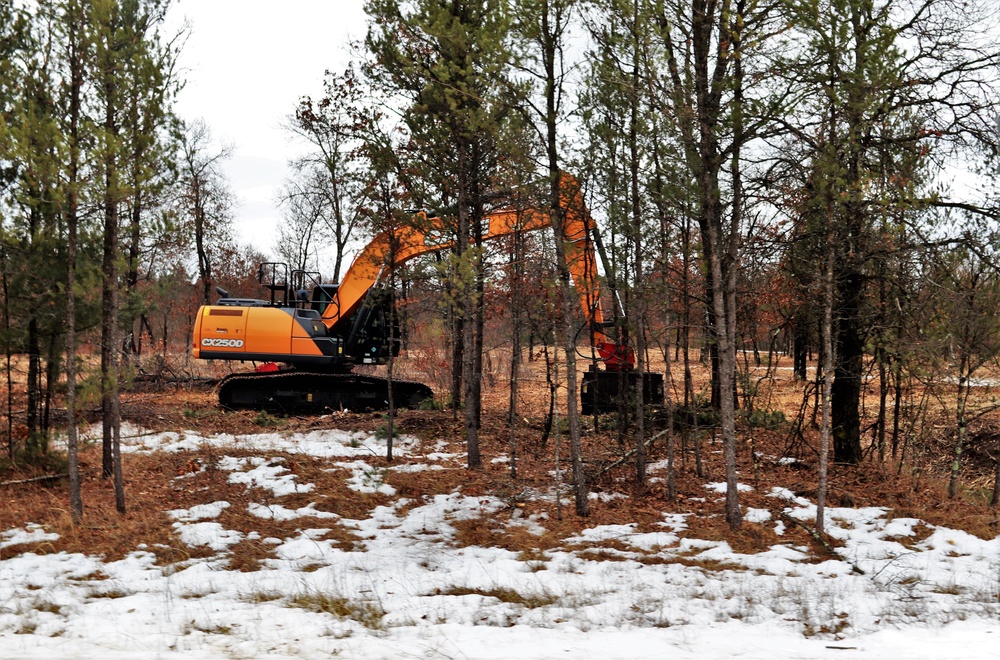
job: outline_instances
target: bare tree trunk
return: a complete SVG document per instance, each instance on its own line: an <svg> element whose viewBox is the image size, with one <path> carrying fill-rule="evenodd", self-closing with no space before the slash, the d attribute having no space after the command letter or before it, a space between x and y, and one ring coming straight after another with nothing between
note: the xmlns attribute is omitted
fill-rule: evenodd
<svg viewBox="0 0 1000 660"><path fill-rule="evenodd" d="M864 276L859 265L855 264L842 265L843 259L838 262L845 270L838 278L842 302L839 307L837 353L831 407L833 423L833 441L834 455L836 463L859 464L862 458L860 431L860 405L864 367L864 346L862 322L860 317L863 304Z"/></svg>
<svg viewBox="0 0 1000 660"><path fill-rule="evenodd" d="M724 300L727 292L718 289L714 303L716 310L716 336L719 358L719 407L727 488L725 505L727 522L732 530L739 529L743 520L738 499L737 466L735 426L735 406L732 394L734 385L735 363L735 354L728 325ZM715 252L711 259L712 269L721 281L722 273L719 255Z"/></svg>
<svg viewBox="0 0 1000 660"><path fill-rule="evenodd" d="M2 272L3 314L5 337L4 347L6 362L6 383L7 387L6 408L6 416L7 420L6 429L8 441L8 458L14 464L16 457L16 445L13 430L13 391L12 366L11 362L13 350L10 332L11 327L10 320L10 296L7 273L7 254L5 248L2 252L2 261L3 265Z"/></svg>
<svg viewBox="0 0 1000 660"><path fill-rule="evenodd" d="M886 444L888 395L890 387L888 369L886 363L886 351L880 348L877 352L879 383L879 403L875 431L875 443L878 451L879 463L884 463L886 452Z"/></svg>
<svg viewBox="0 0 1000 660"><path fill-rule="evenodd" d="M38 442L39 428L38 413L39 409L41 357L40 353L38 323L33 314L28 323L28 333L27 338L28 344L27 399L26 423L28 434L28 442L33 443Z"/></svg>
<svg viewBox="0 0 1000 660"><path fill-rule="evenodd" d="M894 399L893 408L893 429L891 441L891 454L894 461L897 457L897 453L899 448L902 398L902 370L897 366L893 374Z"/></svg>
<svg viewBox="0 0 1000 660"><path fill-rule="evenodd" d="M667 499L672 502L676 500L675 449L676 438L675 433L675 403L673 393L672 363L670 352L671 320L671 307L668 301L663 307L664 335L663 352L665 383L665 404L667 416ZM660 251L662 266L665 270L668 261L669 247L668 220L662 205L660 205ZM663 186L659 181L660 166L658 157L656 157L658 177L658 187L662 192Z"/></svg>
<svg viewBox="0 0 1000 660"><path fill-rule="evenodd" d="M523 262L522 237L519 231L514 231L509 264L512 281L510 307L512 312L511 331L511 357L510 364L508 420L510 473L512 479L517 479L517 444L518 416L519 374L521 358L521 343L522 321L521 306L518 302L521 298L521 288L524 266Z"/></svg>
<svg viewBox="0 0 1000 660"><path fill-rule="evenodd" d="M475 282L470 280L470 271L464 262L469 258L467 245L471 232L469 177L470 157L467 144L461 142L457 147L459 175L458 192L458 257L459 265L458 284L461 288L461 315L463 323L463 340L464 350L462 362L462 379L464 383L464 403L465 435L467 447L467 465L469 469L481 469L482 463L479 445L476 400L479 375L476 371L476 312Z"/></svg>
<svg viewBox="0 0 1000 660"><path fill-rule="evenodd" d="M559 102L564 91L561 62L564 50L566 29L569 14L565 11L566 7L557 3L543 2L538 9L538 25L537 44L544 73L539 76L543 80L545 101L544 111L539 112L541 124L539 132L545 137L545 155L549 185L549 201L550 219L555 239L562 320L562 342L566 352L567 384L567 408L576 513L580 516L589 516L588 488L581 457L575 336L572 319L574 304L570 273L565 257L565 219L566 207L561 186L562 177L559 166L558 122L560 115Z"/></svg>
<svg viewBox="0 0 1000 660"><path fill-rule="evenodd" d="M642 246L642 212L640 200L639 176L638 129L639 120L638 113L640 79L639 70L640 50L638 39L639 3L633 2L633 24L637 27L633 37L633 63L630 108L629 134L631 207L634 241L634 256L635 286L633 300L635 335L636 366L638 378L634 387L635 405L635 483L638 488L644 487L646 482L646 464L644 398L645 344L644 305L643 288L644 284Z"/></svg>
<svg viewBox="0 0 1000 660"><path fill-rule="evenodd" d="M635 482L637 487L644 487L646 483L646 463L644 397L644 385L643 376L646 367L644 334L645 334L643 297L639 291L643 281L641 254L641 244L637 237L635 248L635 263L637 288L633 304L636 332L635 338L637 379L634 386L635 408L635 427L634 431L635 463Z"/></svg>
<svg viewBox="0 0 1000 660"><path fill-rule="evenodd" d="M991 506L995 508L1000 506L1000 441L998 441L996 450L995 463L995 471L994 482L991 500Z"/></svg>
<svg viewBox="0 0 1000 660"><path fill-rule="evenodd" d="M75 294L74 290L76 261L77 223L75 207L75 201L71 201L68 222L66 312L67 316L66 343L66 403L68 420L67 441L67 452L69 481L71 518L75 524L79 524L83 517L83 506L79 465L76 390L76 368L75 305Z"/></svg>
<svg viewBox="0 0 1000 660"><path fill-rule="evenodd" d="M104 284L102 311L101 365L102 369L102 431L104 454L103 477L113 477L115 493L116 509L120 512L125 513L125 504L121 469L120 438L119 332L117 244L117 225L118 219L117 206L112 200L106 208L104 258L103 266Z"/></svg>
<svg viewBox="0 0 1000 660"><path fill-rule="evenodd" d="M546 367L546 381L549 393L549 402L547 414L543 426L543 431L540 443L540 449L544 450L553 428L555 411L556 393L557 386L556 377L554 374L554 364L555 360L554 356L550 356L547 340L543 344L543 351Z"/></svg>
<svg viewBox="0 0 1000 660"><path fill-rule="evenodd" d="M457 420L457 415L463 399L463 369L465 348L464 344L465 338L464 320L460 317L462 313L460 307L450 304L450 309L452 316L451 376L450 391L451 407L453 420Z"/></svg>
<svg viewBox="0 0 1000 660"><path fill-rule="evenodd" d="M827 490L828 464L832 430L832 418L831 409L833 378L833 327L835 242L833 232L832 201L828 206L826 246L826 258L823 276L824 292L823 318L821 328L822 354L822 382L820 439L817 498L816 532L821 538L825 531L825 509Z"/></svg>
<svg viewBox="0 0 1000 660"><path fill-rule="evenodd" d="M122 513L126 512L121 467L120 443L119 324L119 306L118 291L119 269L118 265L119 245L118 163L116 157L116 139L119 133L116 117L117 82L113 71L107 71L104 83L105 120L104 125L108 142L104 165L105 170L104 193L104 251L102 265L103 281L102 304L102 337L101 346L103 437L104 453L103 476L113 476L115 493L116 509Z"/></svg>
<svg viewBox="0 0 1000 660"><path fill-rule="evenodd" d="M685 216L681 239L682 245L682 256L681 293L683 301L681 326L679 330L679 336L682 355L684 386L683 404L685 408L694 407L694 390L690 356L690 342L692 315L691 311L692 301L690 282L691 254L691 235L690 218Z"/></svg>
<svg viewBox="0 0 1000 660"><path fill-rule="evenodd" d="M718 342L720 375L720 409L722 421L723 447L727 486L726 503L726 518L732 531L740 528L742 517L738 496L735 420L736 394L735 374L736 370L736 283L743 203L741 164L741 146L744 139L742 118L743 78L741 54L741 33L745 8L742 0L736 3L736 29L727 35L728 29L720 30L720 38L727 36L733 39L734 94L732 118L734 131L731 166L733 195L731 219L726 244L726 267L717 274L725 278L721 292L724 297L722 310L725 314L724 332L718 333L726 338L725 343Z"/></svg>
<svg viewBox="0 0 1000 660"><path fill-rule="evenodd" d="M393 353L393 340L390 336L390 348L387 363L387 400L388 406L386 419L387 423L387 434L386 461L391 464L394 459L393 450L394 446L395 424L396 412L394 390L394 369L395 357ZM395 300L391 300L389 325L391 334L395 319ZM394 297L395 274L391 272L389 286L390 296ZM391 256L388 263L394 263Z"/></svg>
<svg viewBox="0 0 1000 660"><path fill-rule="evenodd" d="M53 332L48 335L48 343L46 361L46 383L43 404L42 428L47 436L51 428L51 421L52 401L58 382L61 360L58 338L57 334Z"/></svg>
<svg viewBox="0 0 1000 660"><path fill-rule="evenodd" d="M875 357L878 367L879 391L879 402L875 430L875 443L880 464L884 463L886 452L887 413L888 395L890 387L888 370L889 354L884 345L884 338L878 342L875 352ZM884 261L880 260L878 266L880 324L884 327L889 327L889 321L886 315L887 300L886 283L886 276L884 272Z"/></svg>
<svg viewBox="0 0 1000 660"><path fill-rule="evenodd" d="M464 342L467 349L464 353L463 360L464 401L465 434L467 447L467 461L469 469L479 469L482 465L479 443L475 401L480 374L477 373L477 362L474 348L476 344L475 322L467 318L464 324ZM468 298L465 305L467 311L471 311L471 307L475 304L470 293L466 294Z"/></svg>
<svg viewBox="0 0 1000 660"><path fill-rule="evenodd" d="M670 363L670 337L672 300L671 299L668 280L664 277L663 290L663 303L661 307L663 314L663 360L665 405L667 414L667 499L672 502L677 499L677 485L674 470L675 446L674 421L673 372ZM663 169L660 162L659 152L654 151L653 160L656 165L656 195L660 234L660 267L663 272L667 272L670 261L670 248L669 215L663 203L664 197Z"/></svg>
<svg viewBox="0 0 1000 660"><path fill-rule="evenodd" d="M695 473L698 478L705 478L701 448L697 401L695 397L690 351L693 297L691 293L690 279L691 257L691 229L690 218L685 216L684 225L682 232L682 280L683 314L682 325L680 333L683 367L684 394L683 398L684 410L693 418L690 430L693 435L695 458ZM685 424L685 434L690 432Z"/></svg>
<svg viewBox="0 0 1000 660"><path fill-rule="evenodd" d="M396 340L395 331L397 327L395 291L396 279L396 273L395 268L398 242L394 228L390 223L389 240L389 252L387 259L390 268L388 288L389 302L389 317L388 321L389 335L389 347L387 363L387 401L388 405L387 416L386 461L391 464L394 459L393 451L394 447L396 409L394 391L394 373ZM391 209L388 201L386 201L386 209ZM391 223L391 210L387 214Z"/></svg>
<svg viewBox="0 0 1000 660"><path fill-rule="evenodd" d="M964 354L960 361L960 366L956 410L956 434L949 480L948 491L949 498L955 498L958 493L958 485L961 465L961 461L967 429L966 410L970 389L969 382L972 370L969 365L969 360Z"/></svg>
<svg viewBox="0 0 1000 660"><path fill-rule="evenodd" d="M70 31L68 35L70 70L70 154L66 222L67 227L66 302L66 376L67 438L67 451L71 518L74 524L81 524L83 517L83 506L79 465L79 443L77 423L76 380L75 286L76 261L77 257L79 162L79 127L81 96L83 85L83 55L80 51L79 26L70 18Z"/></svg>
<svg viewBox="0 0 1000 660"><path fill-rule="evenodd" d="M513 323L512 338L512 351L510 365L508 423L508 431L509 435L508 442L511 479L517 479L517 462L518 458L517 449L518 413L518 388L520 352L521 351L519 334L520 330L520 324L516 311Z"/></svg>
<svg viewBox="0 0 1000 660"><path fill-rule="evenodd" d="M577 376L575 334L573 326L574 293L572 289L570 272L563 243L565 235L565 211L560 183L560 173L555 169L550 167L550 175L552 179L552 205L551 214L555 236L563 320L561 329L566 362L567 380L567 417L569 425L569 442L574 488L575 509L578 516L585 517L589 515L589 490L583 466L580 438L581 436L578 403L579 392Z"/></svg>
<svg viewBox="0 0 1000 660"><path fill-rule="evenodd" d="M563 520L562 505L562 490L563 474L561 460L561 447L558 415L557 408L553 405L555 401L556 391L554 385L551 389L550 420L555 430L553 457L554 461L555 489L555 500L557 516L557 520ZM551 363L552 382L557 383L559 379L557 352L554 347ZM554 321L552 329L556 333Z"/></svg>
<svg viewBox="0 0 1000 660"><path fill-rule="evenodd" d="M141 186L138 180L138 174L134 174L132 184L133 189L132 200L132 207L129 217L129 239L127 259L127 272L125 277L126 289L130 297L138 295L140 242L141 238L141 227L140 222L143 202ZM127 331L124 341L127 354L132 357L134 363L139 361L134 359L141 355L141 338L145 313L138 319L133 319ZM132 155L137 162L141 156L141 149Z"/></svg>
<svg viewBox="0 0 1000 660"><path fill-rule="evenodd" d="M676 500L676 473L675 462L676 444L675 421L675 404L669 344L665 344L663 355L665 364L665 403L667 414L667 499L672 502ZM666 325L669 331L669 324Z"/></svg>
<svg viewBox="0 0 1000 660"><path fill-rule="evenodd" d="M481 204L477 201L471 229L473 234L475 250L474 257L474 293L473 305L474 309L473 348L473 377L471 381L471 396L467 401L476 430L481 428L483 362L484 356L484 341L485 267L483 245L483 211ZM480 196L478 192L476 196L478 201Z"/></svg>
<svg viewBox="0 0 1000 660"><path fill-rule="evenodd" d="M206 245L207 223L203 186L203 182L200 173L193 173L191 182L192 208L194 219L196 253L198 260L199 273L202 285L203 301L204 306L210 304L210 296L212 276L212 269Z"/></svg>

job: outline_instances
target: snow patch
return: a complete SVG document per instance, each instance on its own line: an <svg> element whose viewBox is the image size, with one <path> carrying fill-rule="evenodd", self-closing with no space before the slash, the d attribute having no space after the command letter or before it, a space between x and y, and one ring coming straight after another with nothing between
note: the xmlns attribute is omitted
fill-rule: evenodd
<svg viewBox="0 0 1000 660"><path fill-rule="evenodd" d="M60 538L59 534L47 532L41 526L34 523L27 523L24 528L16 528L0 532L0 549L21 544L37 544L49 541L54 541Z"/></svg>

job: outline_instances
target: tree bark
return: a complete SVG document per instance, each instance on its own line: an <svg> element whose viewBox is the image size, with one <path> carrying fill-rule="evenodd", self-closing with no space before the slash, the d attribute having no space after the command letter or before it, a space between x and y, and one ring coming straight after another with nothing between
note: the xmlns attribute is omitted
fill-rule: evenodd
<svg viewBox="0 0 1000 660"><path fill-rule="evenodd" d="M827 204L827 226L823 278L823 313L821 329L821 339L823 348L822 367L822 382L820 440L817 497L816 534L822 538L825 528L825 508L827 492L828 464L832 421L831 406L833 383L832 357L833 353L833 318L834 296L835 244L833 222L833 200L828 197Z"/></svg>
<svg viewBox="0 0 1000 660"><path fill-rule="evenodd" d="M630 99L629 144L631 208L634 242L634 254L635 286L633 299L637 380L634 388L635 404L635 429L634 433L635 461L635 482L637 489L646 485L646 462L644 396L645 348L644 301L643 288L644 284L642 244L643 234L639 179L639 149L638 140L639 120L640 58L639 29L639 3L633 1L633 45Z"/></svg>
<svg viewBox="0 0 1000 660"><path fill-rule="evenodd" d="M967 430L966 408L970 389L969 381L971 372L969 359L963 354L959 367L959 378L956 409L956 434L950 471L948 489L948 498L955 498L958 494L958 487L962 457Z"/></svg>
<svg viewBox="0 0 1000 660"><path fill-rule="evenodd" d="M521 232L515 231L512 237L512 247L508 263L511 280L511 293L510 306L512 315L511 324L511 351L509 385L508 419L510 475L512 479L517 479L517 438L519 423L518 416L519 372L521 360L521 344L522 322L521 306L518 302L521 298L522 281L524 268L523 259L523 242Z"/></svg>
<svg viewBox="0 0 1000 660"><path fill-rule="evenodd" d="M1000 442L998 442L996 447L995 466L995 471L993 488L991 500L991 506L995 508L1000 506Z"/></svg>
<svg viewBox="0 0 1000 660"><path fill-rule="evenodd" d="M464 348L461 367L463 385L465 434L467 449L467 465L469 469L480 469L482 465L479 443L476 404L473 400L476 395L476 382L480 378L476 371L475 346L475 283L472 279L474 275L467 266L468 252L468 243L471 233L470 203L471 173L471 155L468 143L460 138L457 148L458 176L458 218L456 247L458 264L457 285L460 289L460 313L462 321L462 343Z"/></svg>
<svg viewBox="0 0 1000 660"><path fill-rule="evenodd" d="M116 508L121 513L126 512L120 452L119 315L118 289L119 285L119 194L120 176L117 159L119 128L117 119L118 69L115 60L118 56L118 45L116 41L117 16L113 13L106 17L105 58L103 76L105 149L104 164L104 221L102 309L101 369L102 377L102 435L104 452L103 477L113 477Z"/></svg>
<svg viewBox="0 0 1000 660"><path fill-rule="evenodd" d="M67 451L71 518L74 524L80 524L83 519L83 506L79 465L76 388L75 280L76 272L78 217L78 196L80 151L79 124L81 113L81 98L84 79L84 66L80 35L80 31L84 22L82 12L79 26L71 15L68 35L70 74L70 155L66 218L67 232L66 293L66 374L67 440Z"/></svg>
<svg viewBox="0 0 1000 660"><path fill-rule="evenodd" d="M720 9L720 17L716 17L711 3L704 0L695 0L692 9L692 41L697 120L697 145L696 176L700 198L699 222L701 229L708 290L710 331L713 355L713 373L717 372L718 407L722 434L727 487L726 498L726 520L732 530L741 527L742 515L739 506L736 473L735 407L733 398L735 369L735 328L731 327L736 311L730 309L735 279L729 276L736 263L724 264L724 251L730 250L730 241L724 239L719 181L720 151L717 132L720 124L720 99L718 90L712 87L709 65L716 19L729 20L728 11ZM727 32L723 27L719 29L719 39ZM718 61L716 67L726 67L726 61ZM733 225L729 230L735 233L739 229Z"/></svg>
<svg viewBox="0 0 1000 660"><path fill-rule="evenodd" d="M863 275L854 267L847 272L838 276L840 301L834 380L831 393L831 406L834 462L844 464L858 464L862 458L860 430L860 405L863 371L864 343L859 315L862 303Z"/></svg>

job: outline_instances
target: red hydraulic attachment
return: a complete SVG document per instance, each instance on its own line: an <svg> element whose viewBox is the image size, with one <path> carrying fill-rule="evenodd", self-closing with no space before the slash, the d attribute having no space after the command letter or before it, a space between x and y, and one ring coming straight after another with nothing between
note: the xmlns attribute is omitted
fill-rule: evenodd
<svg viewBox="0 0 1000 660"><path fill-rule="evenodd" d="M617 344L613 342L599 341L595 345L598 354L604 364L606 369L610 371L630 371L634 369L635 365L635 356L634 351L630 346Z"/></svg>

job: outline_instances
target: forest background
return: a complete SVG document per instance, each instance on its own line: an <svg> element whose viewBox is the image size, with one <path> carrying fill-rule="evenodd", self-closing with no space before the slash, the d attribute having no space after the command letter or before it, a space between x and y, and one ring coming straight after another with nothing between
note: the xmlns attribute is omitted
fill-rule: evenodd
<svg viewBox="0 0 1000 660"><path fill-rule="evenodd" d="M956 497L969 424L995 410L992 400L971 395L1000 353L996 243L997 97L1000 67L991 3L948 0L693 0L486 0L461 2L368 0L368 32L347 71L327 73L322 97L291 100L287 129L310 145L284 181L277 251L288 264L338 282L356 245L412 221L414 209L434 210L452 223L456 249L397 272L407 343L437 352L448 379L438 397L463 418L469 468L477 469L484 360L497 336L511 348L510 442L517 434L517 370L524 347L557 342L564 348L565 411L577 515L588 515L588 489L576 384L580 319L559 239L564 214L561 171L577 176L601 231L612 322L635 349L639 371L661 364L668 383L667 413L713 430L724 446L729 527L741 526L737 484L737 425L758 423L772 415L764 381L752 369L787 351L804 386L799 426L817 429L818 493L822 513L828 457L848 467L867 460L919 467L931 433L948 434L952 457L948 492ZM0 2L0 334L6 367L6 461L46 462L53 432L66 428L72 512L81 518L76 432L81 407L99 406L104 430L102 473L115 481L118 510L126 507L118 448L121 388L138 379L190 376L189 334L198 305L210 302L216 285L242 296L255 296L257 263L268 259L235 240L232 192L221 170L232 149L214 142L205 123L180 121L173 108L184 77L176 67L185 32L164 33L167 0ZM493 209L515 207L548 209L553 235L518 235L496 247L482 244L482 221ZM646 418L641 396L618 412L617 427L631 446L637 485L645 482ZM710 387L695 388L691 362L703 356L711 370ZM952 420L945 431L920 422L944 406ZM864 405L868 382L876 389L876 404ZM19 372L25 401L15 400Z"/></svg>

